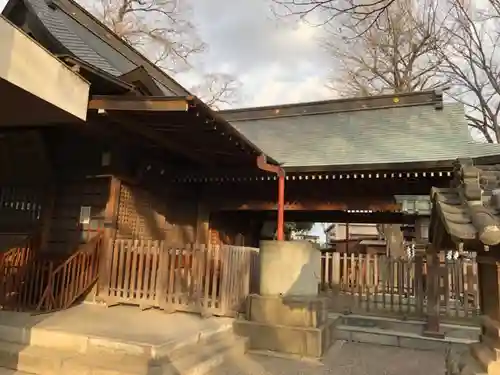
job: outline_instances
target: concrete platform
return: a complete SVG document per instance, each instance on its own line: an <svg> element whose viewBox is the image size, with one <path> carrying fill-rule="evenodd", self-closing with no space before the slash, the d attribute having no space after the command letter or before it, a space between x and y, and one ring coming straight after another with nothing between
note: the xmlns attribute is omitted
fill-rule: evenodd
<svg viewBox="0 0 500 375"><path fill-rule="evenodd" d="M73 350L83 354L94 350L148 357L153 359L172 354L176 350L188 345L196 344L222 333L231 331L233 319L215 317L204 319L197 315L181 313L167 314L159 310L140 311L136 306L117 306L109 308L94 305L82 304L61 312L35 316L25 313L0 311L0 340L21 345L30 345L50 349Z"/></svg>
<svg viewBox="0 0 500 375"><path fill-rule="evenodd" d="M197 315L180 313L168 314L158 310L141 311L136 307L119 306L111 308L89 305L80 305L68 310L52 314L33 316L24 313L0 312L0 375L30 374L43 375L180 375L202 375L223 362L230 355L244 355L247 345L247 340L232 334L232 319L222 318L212 318L204 319Z"/></svg>

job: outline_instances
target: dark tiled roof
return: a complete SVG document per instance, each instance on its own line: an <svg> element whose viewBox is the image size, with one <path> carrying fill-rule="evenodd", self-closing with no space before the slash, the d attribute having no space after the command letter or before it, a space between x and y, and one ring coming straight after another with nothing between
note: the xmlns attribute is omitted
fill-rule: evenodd
<svg viewBox="0 0 500 375"><path fill-rule="evenodd" d="M452 188L432 188L431 197L433 204L433 220L440 219L449 235L453 238L466 241L479 239L484 245L494 246L500 243L500 194L500 171L500 165L482 166L474 166L470 159L456 164Z"/></svg>
<svg viewBox="0 0 500 375"><path fill-rule="evenodd" d="M451 161L460 158L500 155L500 145L476 143L471 139L464 114L464 107L459 104L445 104L443 109L436 109L434 105L399 106L316 114L297 114L290 116L281 116L232 120L235 111L228 113L229 121L249 139L262 148L264 152L283 163L285 167L343 166L350 165L403 163L408 162L426 162Z"/></svg>
<svg viewBox="0 0 500 375"><path fill-rule="evenodd" d="M93 66L117 77L133 70L140 66L144 66L165 96L179 95L183 96L191 94L164 72L154 66L147 59L134 49L128 46L92 16L72 0L54 0L53 5L49 6L50 0L24 0L25 4L36 16L50 35L62 45L69 53Z"/></svg>

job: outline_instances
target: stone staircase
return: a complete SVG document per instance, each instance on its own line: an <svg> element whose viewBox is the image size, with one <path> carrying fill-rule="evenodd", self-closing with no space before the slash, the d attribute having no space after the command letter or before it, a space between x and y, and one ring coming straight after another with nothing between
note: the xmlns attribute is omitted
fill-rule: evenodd
<svg viewBox="0 0 500 375"><path fill-rule="evenodd" d="M470 345L468 349L463 351L450 351L447 353L446 360L447 375L500 375L500 324L487 317L483 317L482 322L482 333L480 338L480 342Z"/></svg>
<svg viewBox="0 0 500 375"><path fill-rule="evenodd" d="M330 314L330 318L335 320L335 338L338 340L344 340L351 342L369 343L421 350L429 350L433 351L440 350L444 351L448 349L458 352L465 351L470 345L478 342L480 333L479 327L453 324L441 324L441 329L445 338L436 338L424 336L425 323L421 321L405 320L385 317L357 315L355 314L344 315Z"/></svg>
<svg viewBox="0 0 500 375"><path fill-rule="evenodd" d="M203 375L218 366L229 357L240 356L246 352L247 340L234 335L231 329L220 330L195 337L188 337L182 342L166 344L152 347L147 345L84 337L55 331L33 328L29 330L25 328L0 326L0 375L103 375Z"/></svg>

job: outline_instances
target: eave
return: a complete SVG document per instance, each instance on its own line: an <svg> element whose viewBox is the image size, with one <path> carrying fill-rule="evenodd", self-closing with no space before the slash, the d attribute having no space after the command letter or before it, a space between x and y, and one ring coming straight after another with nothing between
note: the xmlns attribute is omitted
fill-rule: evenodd
<svg viewBox="0 0 500 375"><path fill-rule="evenodd" d="M257 156L264 154L261 150L249 141L228 123L197 98L190 96L156 97L149 96L93 96L89 102L88 107L93 119L122 127L125 130L145 137L161 146L183 155L202 165L225 165L244 166L257 169L256 162Z"/></svg>

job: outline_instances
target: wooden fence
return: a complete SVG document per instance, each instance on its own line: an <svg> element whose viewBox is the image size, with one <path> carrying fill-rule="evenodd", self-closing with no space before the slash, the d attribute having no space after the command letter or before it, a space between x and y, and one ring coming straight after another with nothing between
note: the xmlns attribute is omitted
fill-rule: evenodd
<svg viewBox="0 0 500 375"><path fill-rule="evenodd" d="M427 280L428 276L427 263L424 256L417 256L411 260L389 258L384 255L372 255L337 253L323 253L322 260L320 290L327 292L333 292L345 301L343 308L351 308L358 311L395 314L409 316L422 317L426 315L427 301ZM444 318L471 318L480 314L477 267L476 260L460 259L441 262L438 272L439 282L440 316Z"/></svg>
<svg viewBox="0 0 500 375"><path fill-rule="evenodd" d="M194 245L175 248L166 246L162 241L146 241L123 239L117 239L109 245L112 250L106 268L102 271L109 276L102 279L99 285L98 298L109 305L121 303L136 304L143 308L158 307L170 311L186 311L217 315L232 316L237 314L250 290L250 272L252 256L258 249L235 246L214 246Z"/></svg>

